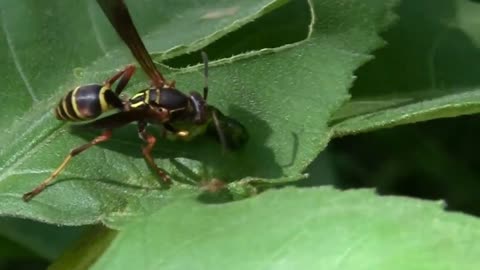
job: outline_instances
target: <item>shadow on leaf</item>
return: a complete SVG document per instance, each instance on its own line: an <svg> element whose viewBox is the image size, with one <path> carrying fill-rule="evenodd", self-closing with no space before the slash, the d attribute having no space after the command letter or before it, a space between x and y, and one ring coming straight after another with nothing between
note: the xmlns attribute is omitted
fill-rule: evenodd
<svg viewBox="0 0 480 270"><path fill-rule="evenodd" d="M232 182L250 176L262 178L272 178L282 176L281 166L276 163L272 150L266 147L265 143L272 131L268 124L242 108L231 106L228 111L228 115L241 121L246 127L250 135L250 139L244 147L238 151L222 153L221 145L210 137L202 136L188 142L182 141L170 141L158 139L153 154L156 159L168 160L168 167L164 168L171 174L174 179L184 183L194 184L204 180L219 179L225 182ZM108 149L119 153L137 158L142 158L141 149L143 142L138 138L135 124L114 130L114 135L110 141L96 146ZM74 135L90 140L97 134L95 130L84 128L80 126L72 126L71 130ZM161 129L152 125L148 130L157 137L161 139ZM82 155L88 155L87 151Z"/></svg>

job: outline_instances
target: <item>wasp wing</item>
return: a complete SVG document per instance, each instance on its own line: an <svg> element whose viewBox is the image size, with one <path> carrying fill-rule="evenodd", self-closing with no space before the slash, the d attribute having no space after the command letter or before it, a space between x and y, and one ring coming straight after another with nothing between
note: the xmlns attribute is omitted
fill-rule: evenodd
<svg viewBox="0 0 480 270"><path fill-rule="evenodd" d="M163 77L156 67L137 31L126 5L123 0L96 0L112 25L118 34L128 47L135 58L139 63L144 71L152 81L153 85L160 88L164 85L165 81Z"/></svg>

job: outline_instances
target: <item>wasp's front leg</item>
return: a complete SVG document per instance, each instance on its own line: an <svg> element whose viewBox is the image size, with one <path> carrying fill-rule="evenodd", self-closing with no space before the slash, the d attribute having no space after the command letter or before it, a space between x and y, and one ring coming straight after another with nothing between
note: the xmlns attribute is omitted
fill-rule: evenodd
<svg viewBox="0 0 480 270"><path fill-rule="evenodd" d="M141 139L147 143L142 149L142 152L149 166L156 171L156 172L165 183L169 183L172 181L171 180L168 174L162 169L157 166L152 156L151 152L156 142L156 138L152 135L148 133L147 134L146 128L147 124L144 122L138 122L138 134Z"/></svg>

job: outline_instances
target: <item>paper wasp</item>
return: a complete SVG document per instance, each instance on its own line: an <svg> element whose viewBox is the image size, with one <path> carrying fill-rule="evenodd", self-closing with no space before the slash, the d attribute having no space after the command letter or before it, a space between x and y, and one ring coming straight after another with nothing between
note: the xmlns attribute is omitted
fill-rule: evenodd
<svg viewBox="0 0 480 270"><path fill-rule="evenodd" d="M169 175L155 163L151 153L157 139L147 131L147 125L151 124L163 126L164 134L184 138L191 138L212 130L216 130L216 136L224 148L234 149L244 145L249 138L245 127L235 120L226 116L213 106L206 103L208 92L208 60L206 54L202 53L204 68L205 84L203 90L203 95L194 91L186 94L176 89L174 81L168 82L157 69L146 49L134 25L128 10L123 0L96 0L120 37L129 48L131 52L151 81L151 87L140 91L130 98L121 98L120 95L135 72L135 66L129 65L101 84L93 84L80 86L68 92L60 101L54 111L56 118L62 121L93 121L84 125L104 130L102 134L91 141L71 150L64 160L48 178L31 191L23 195L23 200L28 201L43 191L61 172L65 168L72 158L93 146L106 141L112 137L112 130L136 121L139 137L147 144L141 149L144 157L149 166L155 170L165 184L171 181ZM102 114L114 109L119 111L111 115L101 118ZM116 82L116 88L112 87Z"/></svg>

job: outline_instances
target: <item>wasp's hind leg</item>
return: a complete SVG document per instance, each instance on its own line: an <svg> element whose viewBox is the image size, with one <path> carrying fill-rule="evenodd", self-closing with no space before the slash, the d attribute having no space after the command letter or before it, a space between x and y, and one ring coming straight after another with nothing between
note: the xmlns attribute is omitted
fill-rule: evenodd
<svg viewBox="0 0 480 270"><path fill-rule="evenodd" d="M136 69L134 65L128 65L122 70L118 72L110 78L104 82L104 85L111 87L111 85L115 83L118 79L120 79L115 89L115 94L119 95L125 88L129 81L133 75Z"/></svg>
<svg viewBox="0 0 480 270"><path fill-rule="evenodd" d="M104 83L107 85L111 85L120 78L120 79L115 89L115 93L116 95L120 95L121 93L125 88L129 81L133 75L136 69L134 65L129 65L124 68L124 69L120 71Z"/></svg>
<svg viewBox="0 0 480 270"><path fill-rule="evenodd" d="M111 138L112 132L111 130L105 130L102 134L94 139L88 143L73 149L70 152L61 164L51 175L33 190L23 195L23 201L27 202L40 193L52 182L55 180L55 179L68 164L74 156L78 155L92 146L108 140Z"/></svg>
<svg viewBox="0 0 480 270"><path fill-rule="evenodd" d="M171 180L168 174L162 169L157 166L151 154L151 152L156 142L156 138L152 135L146 132L146 123L144 122L138 122L138 133L140 138L148 144L142 148L142 152L149 166L156 171L156 172L165 183L169 183L172 181Z"/></svg>
<svg viewBox="0 0 480 270"><path fill-rule="evenodd" d="M129 81L133 75L136 69L134 65L128 65L122 70L118 72L109 79L104 82L103 88L107 89L111 89L112 84L114 84L118 79L118 82L114 92L112 91L104 91L104 97L107 103L114 107L123 111L130 111L129 103L125 101L128 101L128 97L120 95L125 88Z"/></svg>

